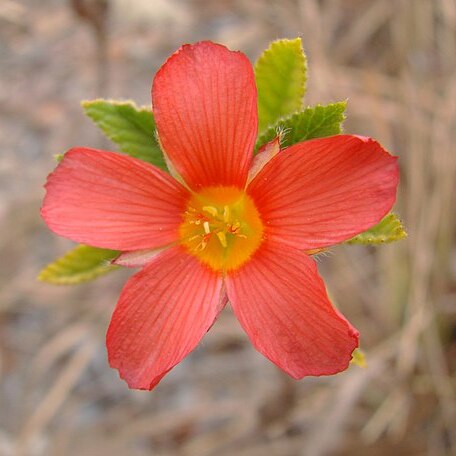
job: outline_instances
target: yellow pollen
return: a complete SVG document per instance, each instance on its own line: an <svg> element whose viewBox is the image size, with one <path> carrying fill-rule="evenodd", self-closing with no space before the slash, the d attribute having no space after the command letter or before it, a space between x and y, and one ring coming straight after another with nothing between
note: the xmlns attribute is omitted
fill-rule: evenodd
<svg viewBox="0 0 456 456"><path fill-rule="evenodd" d="M188 202L179 231L181 244L186 248L189 253L197 257L201 262L210 266L214 271L231 271L237 269L245 263L260 246L263 236L263 225L258 211L251 197L242 190L235 187L207 187L197 193L193 194Z"/></svg>

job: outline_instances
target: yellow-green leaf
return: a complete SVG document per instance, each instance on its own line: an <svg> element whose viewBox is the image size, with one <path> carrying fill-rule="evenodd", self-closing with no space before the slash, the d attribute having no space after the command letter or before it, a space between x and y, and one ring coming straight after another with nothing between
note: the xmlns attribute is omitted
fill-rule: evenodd
<svg viewBox="0 0 456 456"><path fill-rule="evenodd" d="M41 271L38 277L40 281L56 284L67 285L76 284L94 279L99 276L105 274L118 268L118 267L110 264L110 261L117 256L119 252L111 250L92 247L83 245L79 245L68 252L63 256L47 266Z"/></svg>
<svg viewBox="0 0 456 456"><path fill-rule="evenodd" d="M364 352L360 349L356 348L352 354L352 358L351 363L352 364L356 365L362 368L366 368L367 364Z"/></svg>
<svg viewBox="0 0 456 456"><path fill-rule="evenodd" d="M400 220L392 213L387 214L377 225L347 241L350 244L376 244L387 243L403 239L407 237L407 234Z"/></svg>
<svg viewBox="0 0 456 456"><path fill-rule="evenodd" d="M304 111L295 113L290 116L281 119L273 126L266 129L259 137L255 148L258 149L282 133L281 147L287 147L302 141L317 138L339 134L342 130L342 123L345 118L346 101L328 104L324 106L320 105L306 108Z"/></svg>
<svg viewBox="0 0 456 456"><path fill-rule="evenodd" d="M144 108L138 108L132 101L122 102L110 100L97 99L95 100L82 102L82 106L86 115L93 120L96 125L104 132L106 136L119 146L121 151L133 157L146 161L167 171L164 157L155 136L155 122L151 110Z"/></svg>
<svg viewBox="0 0 456 456"><path fill-rule="evenodd" d="M259 126L260 133L267 127L276 123L278 119L302 109L302 102L305 92L305 86L307 75L306 59L302 47L301 38L294 39L284 39L272 42L269 48L260 56L255 65L255 75L258 92Z"/></svg>

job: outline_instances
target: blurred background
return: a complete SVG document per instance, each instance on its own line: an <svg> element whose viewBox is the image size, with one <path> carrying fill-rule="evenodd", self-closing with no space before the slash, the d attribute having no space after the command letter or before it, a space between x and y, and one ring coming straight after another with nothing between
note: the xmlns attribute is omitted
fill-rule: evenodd
<svg viewBox="0 0 456 456"><path fill-rule="evenodd" d="M452 0L151 0L40 0L0 0L0 455L244 455L447 455L456 454L455 422L456 308L455 178L456 173L456 3ZM334 377L308 378L298 382L289 379L253 349L229 309L225 311L195 352L166 376L153 392L131 391L108 366L104 343L105 332L119 292L130 271L117 271L92 283L73 287L59 287L35 281L41 268L73 245L51 233L38 216L45 178L55 165L54 155L75 146L112 147L82 113L80 100L101 97L130 99L149 106L151 78L166 57L184 43L209 38L245 52L254 61L272 39L301 36L309 60L310 76L306 101L307 105L348 99L347 132L373 136L400 158L401 186L396 207L409 233L408 240L378 247L340 246L319 261L319 267L338 306L360 331L368 366L364 369L354 366Z"/></svg>

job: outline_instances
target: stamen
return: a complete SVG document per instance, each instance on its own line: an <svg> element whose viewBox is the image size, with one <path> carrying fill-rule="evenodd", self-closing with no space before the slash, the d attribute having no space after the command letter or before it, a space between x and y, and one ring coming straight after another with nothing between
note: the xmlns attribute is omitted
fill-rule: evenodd
<svg viewBox="0 0 456 456"><path fill-rule="evenodd" d="M200 241L197 245L192 248L192 250L196 252L200 252L204 250L206 247L212 235L212 233L208 233L210 234L202 234L193 236L188 239L189 242L193 241L197 239L200 239Z"/></svg>
<svg viewBox="0 0 456 456"><path fill-rule="evenodd" d="M262 238L263 228L258 212L253 202L243 191L233 187L208 187L193 195L187 206L179 231L182 244L201 261L217 271L236 269L249 259L261 242Z"/></svg>
<svg viewBox="0 0 456 456"><path fill-rule="evenodd" d="M228 227L230 233L237 234L237 232L241 226L241 225L239 221L236 221Z"/></svg>
<svg viewBox="0 0 456 456"><path fill-rule="evenodd" d="M225 248L227 247L227 244L226 235L224 231L220 231L216 233L219 240L222 246Z"/></svg>
<svg viewBox="0 0 456 456"><path fill-rule="evenodd" d="M210 214L215 217L219 216L218 215L218 211L216 207L212 206L205 206L201 208L204 209L202 210Z"/></svg>
<svg viewBox="0 0 456 456"><path fill-rule="evenodd" d="M225 205L224 208L224 212L223 217L225 222L227 223L229 221L230 217L230 209L228 205Z"/></svg>

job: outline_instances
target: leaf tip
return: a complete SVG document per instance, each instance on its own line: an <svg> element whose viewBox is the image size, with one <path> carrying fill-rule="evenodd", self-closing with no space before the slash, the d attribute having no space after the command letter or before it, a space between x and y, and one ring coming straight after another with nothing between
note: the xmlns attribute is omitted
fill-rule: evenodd
<svg viewBox="0 0 456 456"><path fill-rule="evenodd" d="M352 354L352 358L350 362L350 364L356 365L359 367L363 368L367 368L367 364L366 357L364 353L361 349L357 348Z"/></svg>
<svg viewBox="0 0 456 456"><path fill-rule="evenodd" d="M46 279L45 269L47 268L43 268L38 274L36 277L36 280L40 282L44 282L48 281Z"/></svg>
<svg viewBox="0 0 456 456"><path fill-rule="evenodd" d="M41 271L40 271L36 277L36 281L49 284L59 285L62 283L54 277L51 270L52 266L53 263L46 265Z"/></svg>

